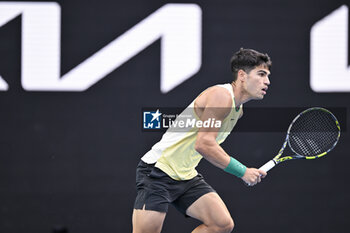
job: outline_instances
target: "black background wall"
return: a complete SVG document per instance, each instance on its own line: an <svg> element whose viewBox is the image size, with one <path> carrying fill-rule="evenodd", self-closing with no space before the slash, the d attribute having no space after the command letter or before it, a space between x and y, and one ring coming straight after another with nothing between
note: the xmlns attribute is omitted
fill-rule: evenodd
<svg viewBox="0 0 350 233"><path fill-rule="evenodd" d="M350 108L350 93L315 93L309 86L310 60L310 31L313 24L343 4L350 6L350 2L338 0L318 1L314 0L262 1L255 0L237 1L190 1L199 5L202 11L202 64L198 73L166 94L160 93L160 40L156 42L84 92L44 91L26 91L21 84L21 15L0 28L0 74L9 86L9 90L0 92L0 233L38 233L51 232L54 225L64 225L73 233L96 233L131 232L131 217L135 193L135 168L141 156L161 137L161 133L141 132L141 109L146 106L183 107L190 103L195 96L208 86L232 81L228 62L232 54L241 47L252 48L269 54L273 61L270 89L263 101L248 102L245 107L299 107L322 106ZM328 233L345 233L350 227L348 166L349 136L344 128L339 144L329 156L315 161L293 161L274 168L263 182L254 188L245 187L240 180L216 168L203 160L198 169L218 192L229 208L236 225L234 232L274 232L297 233L311 232ZM62 10L62 20L61 73L64 74L166 3L162 1L63 0L58 2ZM276 154L286 134L282 132L233 132L223 145L226 151L248 166L259 167ZM192 219L186 219L171 207L164 224L163 233L190 232L199 222ZM252 120L262 122L268 120L261 115ZM190 3L182 1L171 1L171 3Z"/></svg>

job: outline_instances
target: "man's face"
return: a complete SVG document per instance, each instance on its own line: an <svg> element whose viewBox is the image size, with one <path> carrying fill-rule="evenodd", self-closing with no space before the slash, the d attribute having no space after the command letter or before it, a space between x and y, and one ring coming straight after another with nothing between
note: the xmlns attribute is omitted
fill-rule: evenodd
<svg viewBox="0 0 350 233"><path fill-rule="evenodd" d="M252 70L248 73L246 73L246 75L244 85L246 92L250 95L252 99L263 99L263 98L267 91L269 84L270 86L270 81L268 76L270 75L270 71L268 69L265 65L260 65Z"/></svg>

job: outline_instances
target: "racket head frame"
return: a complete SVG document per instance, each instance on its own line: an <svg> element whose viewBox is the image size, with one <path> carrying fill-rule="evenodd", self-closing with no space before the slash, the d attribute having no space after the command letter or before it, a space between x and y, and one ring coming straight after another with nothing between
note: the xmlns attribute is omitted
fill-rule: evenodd
<svg viewBox="0 0 350 233"><path fill-rule="evenodd" d="M339 122L335 116L328 110L324 108L320 107L314 107L307 109L297 115L289 126L285 140L280 150L277 155L273 158L273 161L277 164L283 162L287 160L300 159L308 159L308 160L322 157L331 151L337 144L339 140L341 134L341 130ZM314 110L318 110L323 111L327 113L331 116L335 123L338 130L337 138L333 145L326 151L316 155L312 156L304 156L297 153L293 148L290 143L290 131L293 125L302 115L306 113ZM287 144L288 144L289 148L293 151L294 155L281 157Z"/></svg>

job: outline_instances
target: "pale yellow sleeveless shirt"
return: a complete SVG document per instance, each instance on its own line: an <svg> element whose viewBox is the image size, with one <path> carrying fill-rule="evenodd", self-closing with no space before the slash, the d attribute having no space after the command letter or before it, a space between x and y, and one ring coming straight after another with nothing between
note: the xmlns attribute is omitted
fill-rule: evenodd
<svg viewBox="0 0 350 233"><path fill-rule="evenodd" d="M198 173L195 169L202 157L194 148L198 130L196 127L192 127L183 132L179 132L168 129L160 141L153 146L151 150L146 153L142 158L143 161L149 164L156 163L155 166L167 174L172 178L176 180L188 180L194 178ZM231 84L222 84L217 86L225 88L231 93L232 99L232 110L225 119L221 122L221 126L216 139L217 143L222 144L234 127L242 112L243 105L239 106L239 110L236 110L235 106L234 95ZM185 113L191 111L194 113L194 100L178 117L178 118Z"/></svg>

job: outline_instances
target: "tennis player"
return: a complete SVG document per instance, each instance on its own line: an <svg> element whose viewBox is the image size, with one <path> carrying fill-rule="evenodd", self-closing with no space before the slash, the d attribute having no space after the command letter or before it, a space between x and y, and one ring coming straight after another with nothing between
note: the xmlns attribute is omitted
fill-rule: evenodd
<svg viewBox="0 0 350 233"><path fill-rule="evenodd" d="M221 122L220 128L216 126L204 127L194 127L184 132L173 132L169 130L163 135L161 140L152 147L141 159L136 171L136 184L137 192L132 219L133 227L133 233L160 233L168 209L168 205L171 204L184 215L200 220L203 223L193 230L192 233L217 232L232 232L234 223L227 208L221 198L211 186L205 182L203 176L196 171L196 167L203 157L215 166L241 179L248 184L252 186L260 182L266 175L264 171L253 168L248 168L229 155L220 145L226 138L234 127L237 121L243 114L242 105L251 100L262 100L270 84L269 78L271 63L269 56L251 49L241 49L231 57L231 67L233 75L233 82L210 87L201 93L186 109L194 109L196 117L203 122L213 119Z"/></svg>

